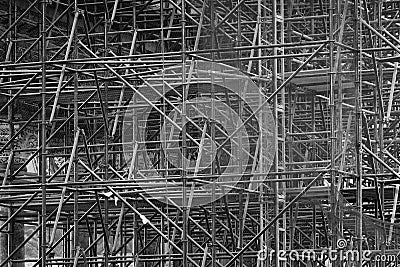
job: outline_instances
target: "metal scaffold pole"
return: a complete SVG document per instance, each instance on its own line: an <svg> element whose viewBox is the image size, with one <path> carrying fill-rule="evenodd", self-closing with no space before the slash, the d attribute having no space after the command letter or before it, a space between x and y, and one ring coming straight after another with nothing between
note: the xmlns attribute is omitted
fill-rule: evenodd
<svg viewBox="0 0 400 267"><path fill-rule="evenodd" d="M46 20L46 12L47 2L43 0L41 4L42 20L42 28L41 35L42 39L41 43L42 77L41 104L42 109L41 116L40 144L41 144L40 162L41 186L41 205L40 222L41 226L40 235L40 249L41 265L46 266L47 240L46 230L47 218L47 187L46 182L47 164L47 156L46 145L47 137L46 104L47 104L46 85L47 80L46 79L47 74L46 70L47 68L46 64L47 58L46 44L47 40L46 37L47 33Z"/></svg>

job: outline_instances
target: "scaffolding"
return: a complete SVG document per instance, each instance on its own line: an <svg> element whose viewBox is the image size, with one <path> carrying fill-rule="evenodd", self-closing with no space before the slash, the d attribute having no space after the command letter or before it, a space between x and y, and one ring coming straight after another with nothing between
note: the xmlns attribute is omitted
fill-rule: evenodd
<svg viewBox="0 0 400 267"><path fill-rule="evenodd" d="M0 208L0 266L192 266L201 267L258 266L396 266L400 242L400 227L397 214L400 185L399 133L400 107L397 77L400 57L400 1L333 0L45 0L1 0L0 5ZM333 258L321 251L327 250L369 252L372 259L364 260ZM287 255L294 251L298 253L313 251L319 256L315 259L293 259ZM385 261L379 261L377 256L387 256Z"/></svg>

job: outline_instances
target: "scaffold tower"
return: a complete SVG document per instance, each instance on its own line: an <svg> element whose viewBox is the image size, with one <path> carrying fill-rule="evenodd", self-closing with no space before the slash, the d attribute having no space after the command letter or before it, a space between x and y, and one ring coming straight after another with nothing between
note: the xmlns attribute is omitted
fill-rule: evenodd
<svg viewBox="0 0 400 267"><path fill-rule="evenodd" d="M397 80L400 58L400 0L45 0L0 0L0 267L23 266L225 267L396 266L400 263L400 210L398 206L400 187L400 88Z"/></svg>

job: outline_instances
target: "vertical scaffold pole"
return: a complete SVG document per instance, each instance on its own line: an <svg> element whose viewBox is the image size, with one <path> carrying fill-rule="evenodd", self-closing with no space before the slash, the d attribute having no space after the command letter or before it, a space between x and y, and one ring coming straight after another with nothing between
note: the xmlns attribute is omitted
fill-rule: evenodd
<svg viewBox="0 0 400 267"><path fill-rule="evenodd" d="M79 255L79 221L78 223L79 215L79 209L78 204L79 192L77 189L74 193L73 211L74 209L73 220L74 227L73 234L73 255ZM73 114L73 128L74 136L76 136L79 130L78 125L79 120L78 107L78 74L75 70L74 75L74 94L73 99L74 97ZM73 57L74 59L78 58L78 52L77 37L75 33L71 31L71 35L73 35ZM74 162L74 174L73 179L74 183L77 183L79 175L78 170L76 163L76 150L72 150L75 155L72 155ZM74 5L75 18L77 18L79 10L78 9L78 0L75 0Z"/></svg>
<svg viewBox="0 0 400 267"><path fill-rule="evenodd" d="M182 153L181 157L182 161L182 170L181 174L182 184L182 202L183 206L182 209L183 231L182 235L183 263L183 267L188 267L188 235L187 230L188 224L187 220L188 220L187 194L186 159L186 129L186 101L187 97L188 87L186 87L186 19L185 15L186 9L185 0L182 0L181 7L181 13L182 45L181 53L182 65L182 104Z"/></svg>
<svg viewBox="0 0 400 267"><path fill-rule="evenodd" d="M360 102L362 96L361 93L360 61L361 61L360 45L359 41L363 38L360 38L361 31L360 30L361 25L360 20L360 9L359 11L360 2L359 0L355 0L354 5L354 42L353 46L355 50L354 53L355 90L355 119L356 117L355 126L355 131L356 161L356 170L357 174L356 189L357 194L356 201L357 209L358 213L356 217L356 233L358 241L357 245L358 247L359 255L362 255L362 157L361 153L362 131L361 109ZM358 266L361 267L363 262L360 260Z"/></svg>
<svg viewBox="0 0 400 267"><path fill-rule="evenodd" d="M109 83L107 79L109 73L108 68L105 72L104 93L105 94L104 105L100 102L100 106L104 112L105 115L104 136L104 180L108 181L108 175L109 153L109 140L108 117L108 87ZM109 262L110 251L109 240L108 238L109 234L108 230L109 226L109 198L105 196L104 201L104 222L105 226L104 231L104 244L105 242L104 251L104 266L108 266ZM109 28L110 24L110 20L108 6L108 0L104 0L105 9L104 12L104 57L108 57Z"/></svg>
<svg viewBox="0 0 400 267"><path fill-rule="evenodd" d="M329 0L329 6L328 10L329 14L329 30L328 37L330 42L329 45L329 99L330 125L330 144L329 142L330 150L330 178L331 186L330 184L331 195L332 231L332 246L335 250L338 231L337 233L337 214L336 183L335 160L335 152L336 154L335 145L336 138L335 135L335 98L334 85L335 81L334 64L334 38L333 34L334 30L334 19L333 14L334 4L334 0ZM337 266L337 262L336 259L333 259L333 267Z"/></svg>
<svg viewBox="0 0 400 267"><path fill-rule="evenodd" d="M46 60L46 34L47 36L46 27L46 10L47 0L42 0L41 4L42 26L41 32L42 38L41 46L42 76L41 101L42 99L41 130L41 148L40 157L41 163L40 167L41 183L41 192L42 196L41 201L41 211L40 220L41 218L40 246L41 266L46 266L46 251L47 247L46 238L46 215L47 211L46 194L46 171L47 167L46 160L47 160L46 153L46 129L47 131L46 122Z"/></svg>

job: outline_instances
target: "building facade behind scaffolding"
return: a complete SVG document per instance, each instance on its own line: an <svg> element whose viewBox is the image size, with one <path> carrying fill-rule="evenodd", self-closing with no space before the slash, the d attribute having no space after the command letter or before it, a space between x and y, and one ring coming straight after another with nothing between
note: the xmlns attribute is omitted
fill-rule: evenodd
<svg viewBox="0 0 400 267"><path fill-rule="evenodd" d="M336 0L203 0L40 0L1 0L0 6L0 266L194 266L198 267L263 266L397 266L397 254L400 243L397 207L400 187L398 72L400 56L399 19L400 1Z"/></svg>

